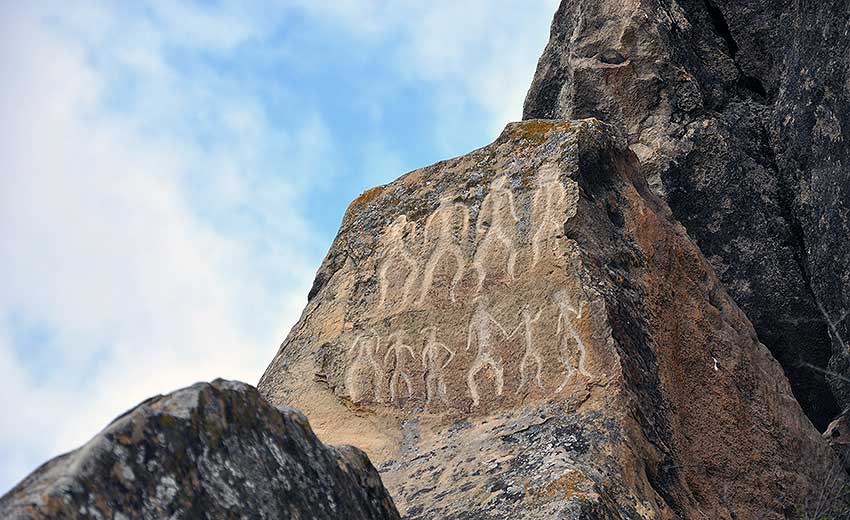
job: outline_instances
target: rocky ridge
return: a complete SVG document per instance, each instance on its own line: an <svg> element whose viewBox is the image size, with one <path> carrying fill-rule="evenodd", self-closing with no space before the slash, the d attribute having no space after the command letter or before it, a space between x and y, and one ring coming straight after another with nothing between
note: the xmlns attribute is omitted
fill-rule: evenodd
<svg viewBox="0 0 850 520"><path fill-rule="evenodd" d="M239 382L216 380L210 384L200 383L165 396L153 397L120 417L83 447L47 462L0 499L0 518L9 519L79 518L84 519L236 518L395 519L400 518L376 471L363 452L350 446L326 447L316 437L303 414L290 408L275 409L253 387Z"/></svg>
<svg viewBox="0 0 850 520"><path fill-rule="evenodd" d="M361 445L377 464L400 509L407 518L782 518L823 493L840 488L845 478L840 463L799 407L779 366L663 201L652 192L622 134L614 127L593 119L576 121L532 121L510 124L494 143L469 154L407 174L391 184L368 191L352 203L317 277L306 309L259 383L259 390L272 401L304 409L322 439Z"/></svg>

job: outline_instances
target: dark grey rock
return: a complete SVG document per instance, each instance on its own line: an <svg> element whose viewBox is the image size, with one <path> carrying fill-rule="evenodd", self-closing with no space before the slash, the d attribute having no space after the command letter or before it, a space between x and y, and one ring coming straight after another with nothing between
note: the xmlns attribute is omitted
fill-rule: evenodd
<svg viewBox="0 0 850 520"><path fill-rule="evenodd" d="M251 385L218 379L212 383L200 383L165 396L151 398L119 418L81 448L47 462L0 499L0 518L11 519L71 518L158 519L232 518L395 519L399 516L379 476L364 453L354 447L331 447L323 445L312 431L304 415L293 409L275 409Z"/></svg>
<svg viewBox="0 0 850 520"><path fill-rule="evenodd" d="M523 110L525 119L596 117L624 128L651 185L662 194L756 328L758 335L782 364L796 396L813 422L823 430L831 419L850 404L850 360L848 356L850 291L850 149L847 145L850 129L850 4L843 0L798 3L787 0L665 0L631 3L614 0L564 0L553 20L550 41L543 55Z"/></svg>

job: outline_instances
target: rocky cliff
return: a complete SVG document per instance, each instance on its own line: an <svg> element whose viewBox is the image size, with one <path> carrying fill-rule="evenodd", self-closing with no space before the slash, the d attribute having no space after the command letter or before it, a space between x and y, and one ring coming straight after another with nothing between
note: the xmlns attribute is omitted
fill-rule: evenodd
<svg viewBox="0 0 850 520"><path fill-rule="evenodd" d="M850 176L847 172L850 165L850 4L844 0L805 2L786 0L564 0L554 18L551 35L525 103L525 118L599 118L623 128L652 186L661 194L755 327L759 337L783 365L797 399L820 429L850 404L850 346Z"/></svg>
<svg viewBox="0 0 850 520"><path fill-rule="evenodd" d="M149 399L116 420L83 447L46 463L0 500L0 518L9 519L83 518L88 519L233 518L396 519L399 515L369 459L356 447L326 447L315 437L304 415L292 409L275 409L250 386L236 382L217 380Z"/></svg>
<svg viewBox="0 0 850 520"><path fill-rule="evenodd" d="M525 103L525 121L509 125L494 143L463 156L411 172L390 184L367 191L350 205L336 238L315 279L307 307L260 380L259 392L275 405L302 408L324 441L359 445L378 464L381 478L360 450L323 446L299 411L275 408L248 385L219 381L150 400L116 421L83 448L50 461L0 500L3 518L116 517L399 518L382 480L407 519L719 519L840 518L850 510L848 487L850 379L850 178L847 174L850 115L850 5L844 0L564 0L554 18L551 36Z"/></svg>
<svg viewBox="0 0 850 520"><path fill-rule="evenodd" d="M616 128L592 119L577 121L529 121L509 125L496 142L471 154L409 173L391 184L367 191L350 205L339 233L318 273L308 306L262 378L258 389L272 401L304 409L324 440L362 445L377 464L399 507L408 518L777 518L792 514L842 486L841 465L793 397L783 372L664 202L651 191L626 140Z"/></svg>

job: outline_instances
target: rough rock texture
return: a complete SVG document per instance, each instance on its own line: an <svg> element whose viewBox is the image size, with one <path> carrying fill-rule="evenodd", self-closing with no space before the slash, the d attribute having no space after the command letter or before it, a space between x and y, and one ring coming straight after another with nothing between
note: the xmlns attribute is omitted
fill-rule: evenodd
<svg viewBox="0 0 850 520"><path fill-rule="evenodd" d="M823 437L838 455L846 470L850 472L850 417L846 412L838 417L831 423L823 434Z"/></svg>
<svg viewBox="0 0 850 520"><path fill-rule="evenodd" d="M666 199L676 218L685 226L731 294L752 321L760 337L782 364L798 400L820 429L850 403L850 358L848 354L850 297L850 121L850 4L845 0L806 2L787 0L564 0L554 18L550 39L525 102L525 119L596 117L623 129L651 184Z"/></svg>
<svg viewBox="0 0 850 520"><path fill-rule="evenodd" d="M298 410L273 408L251 385L217 379L211 384L201 383L165 396L153 397L114 421L82 448L47 462L0 500L0 517L7 519L75 518L150 519L171 518L360 519L393 519L399 516L378 475L364 453L354 447L327 447L313 433L306 419Z"/></svg>
<svg viewBox="0 0 850 520"><path fill-rule="evenodd" d="M307 308L260 381L259 390L273 402L302 408L325 441L359 444L375 460L400 509L408 518L530 519L535 518L685 518L689 519L780 518L805 508L810 498L845 481L838 460L797 404L781 369L663 201L652 193L622 135L600 120L537 121L510 124L495 143L466 155L409 173L393 183L366 192L349 206L339 233L317 275Z"/></svg>

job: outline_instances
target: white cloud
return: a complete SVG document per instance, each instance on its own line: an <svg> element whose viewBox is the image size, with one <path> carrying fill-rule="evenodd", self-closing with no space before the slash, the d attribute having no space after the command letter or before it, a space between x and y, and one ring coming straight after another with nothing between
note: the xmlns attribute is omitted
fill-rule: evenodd
<svg viewBox="0 0 850 520"><path fill-rule="evenodd" d="M255 382L287 327L298 317L319 252L307 225L290 203L307 183L290 183L276 175L258 176L238 170L268 168L262 153L274 147L282 163L310 160L297 150L320 151L329 147L318 117L290 137L272 127L254 101L240 96L226 78L208 77L188 82L155 51L162 34L144 34L148 41L129 41L115 52L146 94L138 105L111 111L103 107L114 69L93 66L87 44L55 29L56 20L39 12L4 12L0 53L4 80L0 90L0 184L0 355L0 378L5 384L0 397L0 413L8 419L0 423L0 489L8 486L46 457L79 445L120 412L152 394L220 376ZM16 337L11 330L21 318L51 332L30 342ZM194 45L205 45L216 24L195 25ZM238 225L238 214L252 212L253 233ZM189 132L213 131L216 137L202 145ZM211 203L211 215L198 215L194 199ZM192 117L194 128L180 129L181 122ZM175 128L159 128L155 125L175 121ZM224 221L236 222L233 228L217 225Z"/></svg>
<svg viewBox="0 0 850 520"><path fill-rule="evenodd" d="M438 0L427 2L409 0L391 1L381 0L321 2L299 0L305 9L320 17L334 21L346 29L367 38L397 43L393 57L400 73L411 80L429 82L439 86L438 95L446 98L440 104L450 108L458 99L477 105L488 117L487 125L492 133L500 131L506 123L521 119L523 101L539 57L548 38L550 20L560 0ZM445 113L436 113L435 118L448 119Z"/></svg>
<svg viewBox="0 0 850 520"><path fill-rule="evenodd" d="M193 3L156 0L145 3L79 2L75 4L16 2L0 6L0 220L0 379L5 384L0 396L0 493L45 459L84 442L114 416L152 394L219 376L256 382L286 331L299 315L326 237L319 239L298 209L300 199L335 182L336 148L328 122L334 116L303 106L306 116L283 127L265 107L266 96L287 99L285 88L247 84L238 70L224 71L203 60L180 61L187 54L216 58L232 56L274 33L294 8L357 39L384 46L399 82L427 84L437 97L433 138L447 148L473 124L458 114L471 105L486 115L485 124L494 135L508 120L520 118L522 99L544 41L556 0L487 2L483 0L422 2L363 0L324 2L286 0L277 5L222 1L203 8ZM366 163L364 186L403 166L400 153L378 137L357 152ZM265 59L277 53L292 57L298 50L269 48L268 43L255 51ZM22 339L19 324L45 333ZM376 94L374 117L383 117Z"/></svg>

